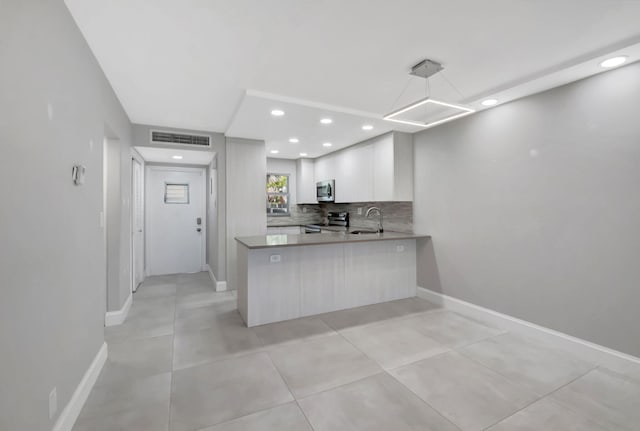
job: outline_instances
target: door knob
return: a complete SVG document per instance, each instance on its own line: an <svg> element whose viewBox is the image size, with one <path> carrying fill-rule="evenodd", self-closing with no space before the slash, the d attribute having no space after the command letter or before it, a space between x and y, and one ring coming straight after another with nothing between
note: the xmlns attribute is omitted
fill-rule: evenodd
<svg viewBox="0 0 640 431"><path fill-rule="evenodd" d="M197 230L196 228L197 232L201 232L201 228L197 228Z"/></svg>

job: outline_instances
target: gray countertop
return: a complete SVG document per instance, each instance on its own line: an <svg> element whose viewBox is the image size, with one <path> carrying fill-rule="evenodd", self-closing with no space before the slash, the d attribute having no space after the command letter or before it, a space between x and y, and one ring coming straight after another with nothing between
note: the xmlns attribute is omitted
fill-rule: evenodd
<svg viewBox="0 0 640 431"><path fill-rule="evenodd" d="M255 249L277 247L299 246L362 242L373 241L393 240L427 238L430 236L411 233L406 233L386 231L380 234L351 234L344 231L342 232L330 232L311 234L294 234L266 235L239 237L235 238L239 243L250 249Z"/></svg>

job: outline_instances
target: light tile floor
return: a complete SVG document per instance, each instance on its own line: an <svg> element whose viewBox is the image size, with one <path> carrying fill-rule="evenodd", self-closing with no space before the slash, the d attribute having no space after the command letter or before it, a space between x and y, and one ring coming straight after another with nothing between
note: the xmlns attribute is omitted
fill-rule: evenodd
<svg viewBox="0 0 640 431"><path fill-rule="evenodd" d="M133 306L124 324L104 330L109 350L108 360L76 424L73 431L338 431L360 430L375 431L460 430L631 431L640 429L640 367L630 365L615 372L544 344L437 308L425 300L414 298L246 329L236 309L234 292L215 293L207 273L147 278L134 297Z"/></svg>

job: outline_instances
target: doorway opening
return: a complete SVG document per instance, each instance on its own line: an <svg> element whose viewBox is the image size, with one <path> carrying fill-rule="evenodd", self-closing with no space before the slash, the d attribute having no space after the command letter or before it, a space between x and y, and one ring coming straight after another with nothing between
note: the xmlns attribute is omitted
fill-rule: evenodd
<svg viewBox="0 0 640 431"><path fill-rule="evenodd" d="M145 237L146 247L146 272L148 276L199 272L207 270L206 257L206 240L207 236L206 215L206 169L201 167L160 166L147 164L145 171L145 179L146 223L147 233Z"/></svg>
<svg viewBox="0 0 640 431"><path fill-rule="evenodd" d="M131 265L131 282L132 292L135 292L144 279L144 170L144 164L143 160L139 158L137 154L133 153L131 159L131 241L130 245Z"/></svg>

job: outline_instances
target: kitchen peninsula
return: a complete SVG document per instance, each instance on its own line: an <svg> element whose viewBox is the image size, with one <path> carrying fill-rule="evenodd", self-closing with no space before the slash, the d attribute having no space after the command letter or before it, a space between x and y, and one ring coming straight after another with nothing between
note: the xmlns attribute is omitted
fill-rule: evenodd
<svg viewBox="0 0 640 431"><path fill-rule="evenodd" d="M329 232L320 234L291 234L242 237L235 238L238 243L238 309L248 327L306 316L416 296L416 240L427 236L408 233L391 232L362 234L343 232Z"/></svg>

